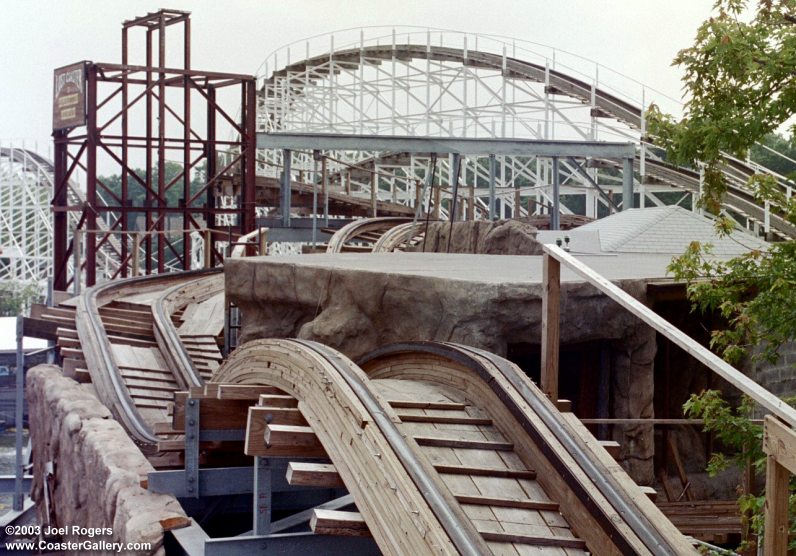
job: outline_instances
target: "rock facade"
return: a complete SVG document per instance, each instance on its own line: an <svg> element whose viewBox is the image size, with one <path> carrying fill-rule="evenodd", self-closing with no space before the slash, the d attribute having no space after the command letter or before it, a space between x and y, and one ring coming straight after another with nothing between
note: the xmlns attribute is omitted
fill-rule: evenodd
<svg viewBox="0 0 796 556"><path fill-rule="evenodd" d="M451 222L438 222L430 223L425 238L414 250L424 252L488 254L505 255L542 255L542 246L536 239L537 228L530 224L519 220L500 220L496 221L473 221L453 222L453 236L448 245L451 229Z"/></svg>
<svg viewBox="0 0 796 556"><path fill-rule="evenodd" d="M381 346L395 342L425 340L455 342L480 348L505 356L509 344L538 343L541 337L542 313L542 284L454 281L432 276L413 276L290 263L289 259L244 258L227 260L225 266L226 296L240 308L242 319L240 343L255 339L295 337L318 341L339 350L355 360ZM613 351L614 416L632 418L653 417L653 363L656 347L654 332L588 284L565 282L562 286L561 323L561 345L597 340L609 340ZM622 447L621 462L640 484L652 484L654 443L651 426L617 427L614 434ZM638 299L645 299L645 284L640 281L628 281L619 284Z"/></svg>
<svg viewBox="0 0 796 556"><path fill-rule="evenodd" d="M30 412L30 430L34 470L32 496L38 506L41 522L57 527L111 528L113 536L96 538L109 542L134 543L151 543L150 554L164 555L163 532L160 520L185 517L183 509L173 496L148 493L139 483L154 469L117 421L113 420L111 413L97 398L90 385L82 385L62 375L60 368L52 365L39 365L28 372L26 389ZM51 478L50 519L46 517L45 494L48 462L52 462L55 471ZM88 538L65 535L62 540L80 542ZM129 554L142 554L137 550Z"/></svg>

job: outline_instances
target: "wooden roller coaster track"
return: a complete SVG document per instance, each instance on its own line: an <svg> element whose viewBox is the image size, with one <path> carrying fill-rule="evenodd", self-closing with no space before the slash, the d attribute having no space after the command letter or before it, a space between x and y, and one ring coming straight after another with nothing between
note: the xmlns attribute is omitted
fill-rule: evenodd
<svg viewBox="0 0 796 556"><path fill-rule="evenodd" d="M240 347L212 379L220 384L271 386L297 400L296 409L308 426L291 428L291 434L313 434L333 464L316 474L336 474L352 495L365 525L384 553L419 553L522 554L528 549L551 554L579 554L588 551L601 554L680 554L694 552L687 541L655 507L578 421L564 417L514 364L488 353L457 345L429 343L392 346L364 358L361 369L332 348L303 340L256 340ZM278 435L287 433L280 421L285 413L272 406L280 396L264 396L250 414L248 453L267 457L270 450L285 455ZM265 428L266 445L252 446ZM271 415L271 422L255 423Z"/></svg>

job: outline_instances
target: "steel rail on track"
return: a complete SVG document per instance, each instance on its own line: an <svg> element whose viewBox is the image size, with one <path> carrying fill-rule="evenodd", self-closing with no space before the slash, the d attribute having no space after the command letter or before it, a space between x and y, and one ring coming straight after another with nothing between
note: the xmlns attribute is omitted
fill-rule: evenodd
<svg viewBox="0 0 796 556"><path fill-rule="evenodd" d="M664 537L643 513L639 512L634 502L610 474L602 473L594 463L587 447L569 433L561 420L545 403L532 393L523 379L503 358L479 349L451 343L425 342L412 342L395 344L378 349L358 361L360 365L382 357L403 353L422 352L449 358L465 366L483 379L509 410L548 460L560 463L555 467L561 470L562 478L601 524L622 553L631 554L634 550L618 529L615 523L594 502L577 479L563 464L530 422L527 416L511 397L493 378L487 368L473 356L488 360L516 390L521 397L533 410L580 466L582 470L640 540L654 554L676 554Z"/></svg>
<svg viewBox="0 0 796 556"><path fill-rule="evenodd" d="M101 397L110 397L109 403L114 413L137 443L147 445L154 445L159 441L138 411L123 380L120 370L111 351L111 343L108 339L99 311L99 298L112 293L114 289L162 281L169 282L177 280L182 282L189 281L215 270L204 269L174 274L164 274L130 278L112 281L89 288L79 297L78 305L83 309L87 322L83 323L80 312L76 315L79 332L82 325L87 326L86 332L90 335L89 345L99 350L96 356L101 368L92 370L92 365L88 365L93 383L103 386ZM85 346L81 337L81 347L86 350ZM176 346L182 345L178 339Z"/></svg>

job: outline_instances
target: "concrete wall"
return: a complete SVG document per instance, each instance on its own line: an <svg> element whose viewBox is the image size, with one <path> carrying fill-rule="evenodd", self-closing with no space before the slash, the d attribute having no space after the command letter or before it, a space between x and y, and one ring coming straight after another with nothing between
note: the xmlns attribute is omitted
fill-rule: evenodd
<svg viewBox="0 0 796 556"><path fill-rule="evenodd" d="M774 364L764 361L758 361L750 363L750 376L764 387L779 397L787 397L796 395L796 342L792 341L781 346L779 359Z"/></svg>
<svg viewBox="0 0 796 556"><path fill-rule="evenodd" d="M83 385L62 376L60 368L52 365L41 365L29 370L27 377L27 397L30 409L30 431L34 469L33 499L37 502L42 523L47 523L44 494L47 462L53 462L55 472L51 482L51 526L76 526L113 529L113 537L99 537L106 542L152 542L152 554L164 554L161 520L186 516L175 497L150 493L140 487L140 480L154 469L104 405L99 402L90 385ZM85 541L86 537L66 537L62 540Z"/></svg>

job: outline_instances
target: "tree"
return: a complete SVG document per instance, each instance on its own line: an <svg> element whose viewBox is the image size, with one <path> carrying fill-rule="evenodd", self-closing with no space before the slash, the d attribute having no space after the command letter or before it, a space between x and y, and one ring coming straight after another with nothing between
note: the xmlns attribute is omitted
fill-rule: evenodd
<svg viewBox="0 0 796 556"><path fill-rule="evenodd" d="M744 159L757 142L766 139L796 114L796 81L792 78L796 63L796 0L761 0L752 13L749 0L718 0L715 5L716 14L699 27L694 45L679 52L673 63L684 68L684 88L688 98L683 119L678 122L651 106L648 112L651 130L657 144L666 148L669 160L684 165L705 164L705 186L700 205L719 216L716 223L721 233L732 230L733 221L721 212L721 200L726 191L726 181L721 170L723 152ZM780 345L796 336L796 247L792 240L775 244L767 251L755 251L725 262L711 260L709 246L695 244L670 266L676 277L689 281L689 296L703 311L719 311L727 320L729 327L713 332L711 344L730 361L736 362L745 355L775 359ZM757 174L748 183L759 203L769 202L771 209L796 225L796 197L787 198L776 179L767 174Z"/></svg>
<svg viewBox="0 0 796 556"><path fill-rule="evenodd" d="M682 121L676 121L651 105L647 115L657 144L666 148L669 161L690 166L704 164L705 184L700 204L716 215L719 233L729 233L733 224L729 217L721 214L721 201L727 186L722 170L724 153L741 158L762 155L761 163L783 175L792 175L793 168L754 144L759 141L793 151L790 138L771 136L796 114L796 80L792 79L796 65L796 0L758 0L755 11L749 0L717 0L714 6L716 14L699 27L694 45L679 52L673 63L685 68L684 86L688 99ZM767 251L755 251L723 262L710 258L710 246L695 243L669 266L677 278L688 280L688 295L698 310L721 313L728 326L712 332L711 346L733 363L747 356L777 360L779 347L796 337L796 242L791 240L775 244ZM760 466L760 427L750 426L748 402L734 413L715 391L693 396L685 406L686 415L705 418L706 428L717 433L732 453L729 459L737 464L746 461ZM751 178L748 184L759 203L769 202L771 209L796 225L796 200L787 197L774 177L761 173ZM762 533L762 498L748 493L739 500L740 509L750 512L753 531ZM711 463L713 470L728 463L727 458L714 457ZM790 549L796 552L796 539L790 543ZM791 516L796 501L791 495Z"/></svg>
<svg viewBox="0 0 796 556"><path fill-rule="evenodd" d="M725 449L723 453L714 453L709 460L707 470L711 476L731 466L735 466L742 470L750 468L760 474L765 472L766 457L762 449L763 427L753 422L751 418L754 414L755 404L750 398L744 396L738 408L732 408L717 390L709 390L693 396L684 405L684 416L704 420L704 430L712 433ZM763 533L764 520L763 518L765 497L749 490L747 484L738 498L739 509L743 519L744 531L742 542L738 549L745 554L754 554L756 549L754 536L760 537ZM789 511L791 515L796 514L796 496L794 492L795 477L791 475L790 484ZM789 554L796 553L796 538L792 538L789 544ZM791 519L790 525L791 538L796 532L796 520ZM783 400L793 406L796 402L796 398L792 397Z"/></svg>
<svg viewBox="0 0 796 556"><path fill-rule="evenodd" d="M0 281L0 317L6 317L15 316L26 313L32 303L44 301L38 284L13 281Z"/></svg>
<svg viewBox="0 0 796 556"><path fill-rule="evenodd" d="M750 152L750 158L755 162L791 180L796 182L796 162L791 162L796 159L796 145L792 137L788 138L778 133L770 133L763 138L758 144L752 145Z"/></svg>
<svg viewBox="0 0 796 556"><path fill-rule="evenodd" d="M128 176L128 195L134 206L142 207L145 200L145 190L134 177ZM169 206L178 207L178 202L183 196L184 177L180 177L166 192L166 199ZM121 197L121 175L115 174L108 176L100 176L99 180L113 192L116 196ZM177 162L166 161L165 168L165 180L166 186L182 172L183 166ZM197 168L191 181L190 186L191 193L195 194L204 184L204 168ZM98 192L106 201L109 206L118 204L108 193L99 187ZM156 190L158 181L158 170L156 165L152 167L152 182ZM144 169L138 168L133 170L142 180L147 176ZM199 198L193 205L201 204L204 200Z"/></svg>

